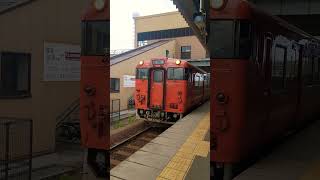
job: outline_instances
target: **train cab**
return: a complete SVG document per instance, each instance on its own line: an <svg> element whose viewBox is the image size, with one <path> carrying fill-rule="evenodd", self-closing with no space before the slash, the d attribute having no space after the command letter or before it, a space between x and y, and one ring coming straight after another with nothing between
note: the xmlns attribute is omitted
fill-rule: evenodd
<svg viewBox="0 0 320 180"><path fill-rule="evenodd" d="M162 119L162 122L172 123L176 121L193 108L208 99L209 78L205 71L193 66L186 61L178 59L160 58L146 61L140 61L136 71L136 83L135 102L138 115L143 118L147 118Z"/></svg>

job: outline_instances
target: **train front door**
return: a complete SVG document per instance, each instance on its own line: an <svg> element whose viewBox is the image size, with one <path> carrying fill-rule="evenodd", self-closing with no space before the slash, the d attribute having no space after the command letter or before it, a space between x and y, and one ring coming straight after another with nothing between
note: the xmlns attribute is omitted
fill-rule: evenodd
<svg viewBox="0 0 320 180"><path fill-rule="evenodd" d="M157 109L163 109L164 102L164 98L165 74L165 70L163 69L153 69L150 74L151 75L150 86L150 108Z"/></svg>

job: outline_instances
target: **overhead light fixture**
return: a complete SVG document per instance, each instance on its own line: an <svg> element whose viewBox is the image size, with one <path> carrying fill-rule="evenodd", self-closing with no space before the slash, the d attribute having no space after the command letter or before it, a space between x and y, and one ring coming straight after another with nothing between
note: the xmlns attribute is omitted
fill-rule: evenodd
<svg viewBox="0 0 320 180"><path fill-rule="evenodd" d="M139 64L142 65L144 64L144 61L140 61Z"/></svg>
<svg viewBox="0 0 320 180"><path fill-rule="evenodd" d="M215 9L219 9L222 8L225 3L225 0L211 0L211 7Z"/></svg>
<svg viewBox="0 0 320 180"><path fill-rule="evenodd" d="M181 60L176 60L176 64L179 65L181 64Z"/></svg>
<svg viewBox="0 0 320 180"><path fill-rule="evenodd" d="M95 0L94 3L95 8L98 10L103 10L103 9L105 6L105 0Z"/></svg>

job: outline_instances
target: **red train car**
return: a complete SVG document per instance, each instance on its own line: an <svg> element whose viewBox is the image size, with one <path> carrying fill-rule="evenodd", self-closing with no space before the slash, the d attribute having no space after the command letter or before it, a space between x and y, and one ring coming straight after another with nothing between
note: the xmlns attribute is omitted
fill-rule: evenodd
<svg viewBox="0 0 320 180"><path fill-rule="evenodd" d="M161 119L162 122L173 123L191 110L209 99L210 77L206 72L198 68L183 60L166 58L160 58L156 59L153 59L149 61L140 61L139 65L137 65L136 74L135 106L137 110L137 114L141 117L148 119Z"/></svg>
<svg viewBox="0 0 320 180"><path fill-rule="evenodd" d="M212 70L211 74L215 79L211 86L211 162L218 175L223 174L226 179L230 179L234 173L233 165L252 157L276 139L288 132L299 128L309 120L319 115L320 95L319 59L320 51L320 42L308 34L280 19L263 12L247 1L243 0L219 0L211 2L211 8L207 20L209 32L208 45L212 62Z"/></svg>
<svg viewBox="0 0 320 180"><path fill-rule="evenodd" d="M80 113L81 137L82 145L88 149L87 162L95 172L97 176L106 177L108 176L109 159L108 152L110 146L109 133L110 126L109 107L109 96L108 92L109 88L109 31L110 24L109 7L109 0L90 0L87 9L82 17L81 70L80 93Z"/></svg>

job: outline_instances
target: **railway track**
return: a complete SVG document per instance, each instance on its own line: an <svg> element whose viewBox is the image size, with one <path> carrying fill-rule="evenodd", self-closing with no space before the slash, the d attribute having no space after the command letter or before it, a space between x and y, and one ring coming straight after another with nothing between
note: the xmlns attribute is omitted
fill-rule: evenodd
<svg viewBox="0 0 320 180"><path fill-rule="evenodd" d="M159 127L147 126L146 128L135 134L120 142L116 144L111 147L110 157L111 161L111 169L118 165L119 164L126 159L145 145L151 141L168 128L166 127Z"/></svg>

